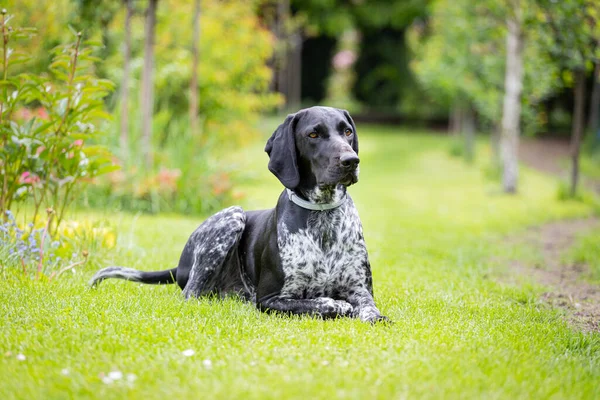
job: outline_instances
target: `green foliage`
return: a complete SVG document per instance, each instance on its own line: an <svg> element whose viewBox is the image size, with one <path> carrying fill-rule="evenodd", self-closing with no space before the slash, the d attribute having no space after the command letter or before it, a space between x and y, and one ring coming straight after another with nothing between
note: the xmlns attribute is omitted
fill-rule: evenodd
<svg viewBox="0 0 600 400"><path fill-rule="evenodd" d="M591 59L600 57L600 47L598 43L600 35L600 5L596 2L591 2L583 0L567 0L556 2L549 0L537 0L540 10L536 16L539 24L543 25L545 34L539 38L544 44L547 50L552 57L554 62L562 69L571 70L588 68L587 64ZM567 86L572 86L572 78L567 77Z"/></svg>
<svg viewBox="0 0 600 400"><path fill-rule="evenodd" d="M505 47L506 27L505 22L507 15L513 11L508 3L495 0L480 1L464 0L455 1L439 0L432 4L430 18L427 25L414 24L409 33L409 43L416 55L411 68L431 96L448 107L456 101L470 103L485 120L496 124L500 120L504 87ZM522 116L527 125L525 130L534 131L540 125L545 124L544 116L538 113L539 104L559 87L558 70L552 62L539 40L543 35L539 25L532 23L524 27L526 33L524 53L524 87L522 99ZM523 7L531 12L533 3L529 1Z"/></svg>
<svg viewBox="0 0 600 400"><path fill-rule="evenodd" d="M366 0L358 2L351 2L340 0L292 0L292 7L296 12L296 16L309 33L321 33L331 36L336 37L344 33L347 28L353 25L360 29L375 30L385 28L403 29L407 26L416 18L421 17L425 14L428 1L412 0Z"/></svg>
<svg viewBox="0 0 600 400"><path fill-rule="evenodd" d="M231 200L236 194L233 190L233 184L237 177L234 164L223 162L222 154L230 150L231 146L220 145L217 138L205 138L201 140L190 132L188 118L179 118L174 120L162 119L160 114L155 119L154 132L169 131L160 151L155 154L157 164L161 166L155 171L148 171L134 160L142 158L138 149L133 149L128 162L124 162L122 168L96 180L96 184L88 187L85 196L81 198L79 204L101 209L137 211L150 213L173 212L189 214L208 213L220 208L222 204ZM111 127L116 132L118 128L116 120Z"/></svg>
<svg viewBox="0 0 600 400"><path fill-rule="evenodd" d="M15 205L33 202L34 211L31 222L35 223L40 207L44 206L56 209L53 231L57 231L68 205L81 190L87 181L115 169L106 149L93 143L102 133L98 125L109 117L103 110L103 100L112 89L112 83L93 76L93 43L85 43L86 47L82 47L81 34L77 34L76 42L60 46L53 50L53 61L46 74L19 73L11 76L9 68L27 62L27 55L15 53L12 47L18 39L29 34L30 30L12 28L8 23L11 18L3 13L1 29L4 43L2 50L3 69L0 93L0 139L2 143L0 181L2 192L0 199L0 211L3 215Z"/></svg>
<svg viewBox="0 0 600 400"><path fill-rule="evenodd" d="M112 133L105 143L121 156L122 169L98 181L98 185L91 187L80 203L98 207L148 212L168 211L190 213L210 212L233 196L230 171L218 159L221 153L246 143L257 135L254 125L260 112L271 109L281 101L280 96L269 92L271 69L266 65L272 53L273 37L260 23L256 15L256 2L225 2L210 0L202 2L200 30L200 62L198 71L191 71L192 55L191 51L193 2L180 1L171 7L159 2L155 50L156 55L154 84L155 100L152 145L156 167L152 170L145 169L139 144L141 131L141 116L139 112L139 78L142 65L143 19L134 18L132 22L132 79L130 83L129 154L124 155L119 146L119 125L118 116L108 130ZM198 74L201 126L198 132L190 132L188 112L189 106L189 86L192 72ZM105 62L108 76L117 83L122 81L122 54L114 51ZM125 11L121 9L110 24L111 41L122 42Z"/></svg>
<svg viewBox="0 0 600 400"><path fill-rule="evenodd" d="M29 56L27 62L19 65L13 64L11 68L12 74L25 71L35 74L47 73L48 67L52 60L52 50L57 46L73 40L72 33L67 29L72 13L72 0L39 1L35 0L3 0L1 5L12 13L11 25L15 27L35 27L36 35L32 36L26 41L21 41L19 45L21 50Z"/></svg>
<svg viewBox="0 0 600 400"><path fill-rule="evenodd" d="M129 111L129 154L125 155L119 147L119 86L105 103L117 118L108 125L108 135L100 140L118 155L123 171L95 181L100 185L92 186L86 196L78 199L80 204L117 207L133 210L158 211L203 212L214 208L233 195L228 184L212 183L221 181L220 176L231 176L217 161L218 153L232 147L243 145L258 133L253 129L259 112L269 110L280 102L280 96L268 92L272 72L267 64L272 54L273 37L256 15L257 1L242 2L202 1L200 43L200 63L198 71L191 71L192 16L193 2L176 0L168 4L159 1L155 42L155 69L154 87L155 99L152 146L157 167L150 171L144 170L140 148L139 78L141 74L144 37L143 31L145 2L134 2L135 10L132 22L132 48ZM33 74L44 73L48 66L39 60L48 60L53 48L67 36L67 23L86 30L86 36L102 46L94 48L95 57L88 67L98 76L105 76L118 84L122 83L123 58L119 44L123 42L125 10L121 2L92 2L87 0L46 2L40 5L30 0L8 1L24 15L18 15L16 21L35 25L41 33L22 46L33 58L21 68ZM198 73L200 92L199 112L201 124L198 132L189 132L188 105L189 86L192 73ZM35 101L31 106L44 111ZM166 178L168 185L160 184Z"/></svg>
<svg viewBox="0 0 600 400"><path fill-rule="evenodd" d="M253 133L251 127L259 112L271 109L279 103L280 96L268 92L272 70L266 65L272 53L273 37L260 23L255 13L256 2L240 2L209 0L202 2L200 33L200 62L198 71L191 71L192 61L191 51L193 2L181 1L171 5L159 3L157 19L154 91L156 99L155 110L158 118L167 122L156 134L156 146L160 148L170 134L170 122L187 116L189 84L192 73L197 73L199 82L200 106L199 113L204 123L203 132L193 132L194 137L201 135L232 141L247 140ZM132 75L136 78L140 76L142 65L142 44L144 39L141 19L133 19ZM109 77L116 82L121 81L123 59L121 52L114 52L106 61ZM120 43L123 39L124 9L120 11L111 24L111 30L115 32L113 39ZM133 79L131 93L138 93L139 80ZM130 129L135 143L136 129Z"/></svg>

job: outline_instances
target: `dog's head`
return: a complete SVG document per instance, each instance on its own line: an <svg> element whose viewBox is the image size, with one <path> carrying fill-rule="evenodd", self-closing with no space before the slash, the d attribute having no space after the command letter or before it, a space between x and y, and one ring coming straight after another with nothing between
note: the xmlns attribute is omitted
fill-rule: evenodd
<svg viewBox="0 0 600 400"><path fill-rule="evenodd" d="M293 190L299 189L310 190L316 188L336 187L338 185L348 186L358 181L358 139L354 122L347 111L328 107L312 107L287 116L286 120L278 127L266 144L265 150L270 157L269 169L281 182L286 187Z"/></svg>

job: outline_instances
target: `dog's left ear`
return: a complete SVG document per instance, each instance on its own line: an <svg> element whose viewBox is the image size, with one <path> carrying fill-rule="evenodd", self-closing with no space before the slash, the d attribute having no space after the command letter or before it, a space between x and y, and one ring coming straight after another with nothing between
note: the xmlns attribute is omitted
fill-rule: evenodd
<svg viewBox="0 0 600 400"><path fill-rule="evenodd" d="M290 114L280 126L274 132L267 142L265 149L270 158L268 166L269 170L278 178L285 187L294 190L299 184L300 178L298 169L294 133L295 126L297 121L297 114Z"/></svg>
<svg viewBox="0 0 600 400"><path fill-rule="evenodd" d="M355 124L352 118L349 113L345 110L339 109L340 113L341 111L345 117L347 121L351 126L354 133L354 135L351 146L357 155L359 151L358 138L358 137Z"/></svg>

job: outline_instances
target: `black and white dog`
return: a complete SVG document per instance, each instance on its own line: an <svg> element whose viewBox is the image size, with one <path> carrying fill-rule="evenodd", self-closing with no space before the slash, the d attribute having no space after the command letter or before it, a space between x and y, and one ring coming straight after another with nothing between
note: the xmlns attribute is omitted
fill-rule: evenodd
<svg viewBox="0 0 600 400"><path fill-rule="evenodd" d="M94 286L106 278L118 278L150 284L165 284L177 282L186 298L214 294L221 295L235 293L253 302L263 311L275 311L296 314L310 314L324 317L351 316L370 322L388 319L378 311L373 298L371 271L359 216L352 200L345 189L358 181L358 139L354 122L347 111L326 107L312 107L289 115L268 140L265 149L270 158L269 169L285 187L274 209L246 212L239 207L230 207L215 214L202 223L191 236L184 248L177 268L156 272L144 272L122 267L110 267L100 270L89 283Z"/></svg>

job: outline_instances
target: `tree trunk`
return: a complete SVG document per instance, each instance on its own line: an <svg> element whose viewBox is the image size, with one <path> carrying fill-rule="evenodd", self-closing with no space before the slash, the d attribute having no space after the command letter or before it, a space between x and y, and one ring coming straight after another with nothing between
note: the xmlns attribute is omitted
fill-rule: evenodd
<svg viewBox="0 0 600 400"><path fill-rule="evenodd" d="M592 134L596 135L599 128L600 114L600 60L595 62L595 68L593 74L593 85L591 98L590 103L588 129Z"/></svg>
<svg viewBox="0 0 600 400"><path fill-rule="evenodd" d="M279 46L283 46L283 48L279 48L276 54L276 60L275 64L276 68L276 84L278 92L282 94L285 98L285 106L288 103L289 91L287 67L288 67L288 48L289 44L286 25L289 18L289 0L282 0L277 3L276 16L276 34Z"/></svg>
<svg viewBox="0 0 600 400"><path fill-rule="evenodd" d="M154 56L154 37L156 21L156 13L158 0L149 0L145 24L144 63L143 61L141 97L142 137L142 150L148 172L152 169L153 160L152 155L152 130L153 108L154 104L153 97L153 78Z"/></svg>
<svg viewBox="0 0 600 400"><path fill-rule="evenodd" d="M490 136L493 161L493 167L499 172L501 164L500 145L502 128L500 123L495 122L492 128L491 137Z"/></svg>
<svg viewBox="0 0 600 400"><path fill-rule="evenodd" d="M301 99L301 82L302 50L302 43L303 39L301 34L298 32L294 32L289 38L289 44L286 63L287 67L287 79L286 77L288 91L287 96L287 107L294 110L300 107Z"/></svg>
<svg viewBox="0 0 600 400"><path fill-rule="evenodd" d="M475 123L476 116L472 106L467 106L463 111L463 121L462 134L464 138L464 142L465 160L470 163L474 160L475 136L475 132L476 128Z"/></svg>
<svg viewBox="0 0 600 400"><path fill-rule="evenodd" d="M129 154L129 100L130 70L131 48L131 21L133 13L133 0L124 0L126 9L125 25L124 30L123 59L123 76L121 84L121 109L120 132L120 145L123 161L127 161Z"/></svg>
<svg viewBox="0 0 600 400"><path fill-rule="evenodd" d="M199 55L200 27L200 0L195 0L195 5L193 21L192 55L193 56L192 67L192 72L190 84L190 99L189 108L190 128L193 135L198 133L199 121L199 96L198 77Z"/></svg>
<svg viewBox="0 0 600 400"><path fill-rule="evenodd" d="M576 195L579 178L579 158L581 142L583 136L584 120L585 94L586 82L584 69L579 69L574 72L575 78L574 98L575 97L574 105L571 142L572 169L571 178L571 188L570 193L573 198Z"/></svg>
<svg viewBox="0 0 600 400"><path fill-rule="evenodd" d="M462 104L456 99L453 103L450 115L449 128L449 134L454 136L458 136L462 130L462 124L463 115Z"/></svg>
<svg viewBox="0 0 600 400"><path fill-rule="evenodd" d="M512 18L507 21L508 32L507 37L505 84L505 90L503 102L502 128L500 140L500 148L502 161L503 173L502 181L503 185L503 190L507 193L514 193L517 191L518 179L518 147L520 130L521 94L522 90L523 68L523 39L520 22L517 18Z"/></svg>

